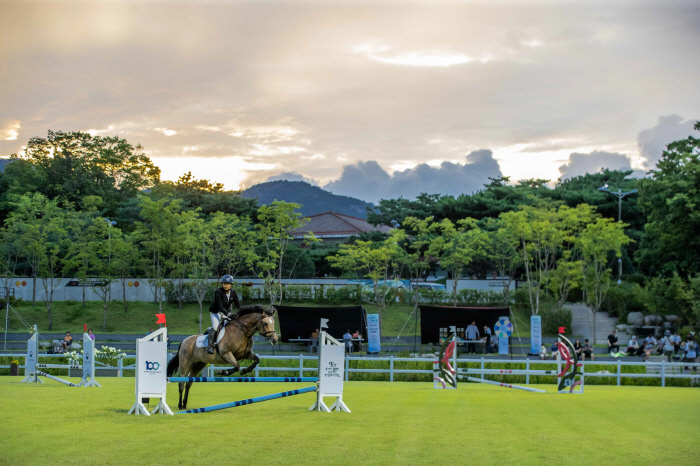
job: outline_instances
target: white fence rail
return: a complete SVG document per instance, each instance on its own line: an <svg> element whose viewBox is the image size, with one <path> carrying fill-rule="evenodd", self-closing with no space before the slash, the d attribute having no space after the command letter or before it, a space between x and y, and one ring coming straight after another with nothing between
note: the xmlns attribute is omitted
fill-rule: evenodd
<svg viewBox="0 0 700 466"><path fill-rule="evenodd" d="M582 369L584 377L614 377L619 387L623 378L652 378L661 380L661 386L665 387L667 379L691 379L700 384L700 363L667 362L667 361L642 362L618 361L584 362ZM544 374L541 366L548 366L547 371L556 370L556 362L536 359L522 359L518 360L504 359L482 359L457 359L457 370L461 373L483 378L488 375L511 376L526 376L526 383L530 383L530 376L547 376L556 377L556 374ZM345 377L347 381L350 373L378 373L389 374L389 380L393 383L395 374L433 374L432 369L395 369L395 362L433 362L436 358L364 357L345 355ZM319 356L299 354L300 355L259 355L261 360L291 360L298 361L298 367L256 367L254 372L257 378L261 372L298 371L300 377L304 377L304 373L317 372L316 367L304 367L304 361L317 361ZM389 368L350 368L350 361L379 362L389 362ZM135 370L135 364L125 365L120 358L117 367L102 365L101 369L116 369L118 377L122 377L124 370ZM525 364L526 368L509 369L507 366L501 369L485 368L485 364ZM622 373L622 366L642 366L646 368L646 373ZM605 372L586 372L586 366L611 366L615 371ZM8 357L25 357L26 353L1 354ZM213 376L217 366L208 366L208 376ZM38 357L56 357L56 354L39 354ZM684 373L684 368L694 368L695 373ZM468 363L481 365L477 368L464 367ZM514 373L501 373L500 370L513 370ZM10 365L0 365L0 369L8 369ZM134 358L136 355L127 355L126 358ZM220 371L230 366L220 366ZM537 370L531 367L537 365ZM23 364L18 368L24 368Z"/></svg>

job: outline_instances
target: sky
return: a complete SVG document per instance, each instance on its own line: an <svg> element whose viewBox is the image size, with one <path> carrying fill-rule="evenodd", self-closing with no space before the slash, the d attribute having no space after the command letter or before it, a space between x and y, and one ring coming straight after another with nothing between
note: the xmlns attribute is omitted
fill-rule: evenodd
<svg viewBox="0 0 700 466"><path fill-rule="evenodd" d="M475 192L493 177L560 179L608 168L634 170L638 177L653 168L667 143L696 134L691 127L700 117L700 1L678 1L356 2L122 1L0 1L0 158L19 152L31 137L45 137L48 131L87 131L94 135L117 135L141 146L161 169L163 179L175 180L186 171L236 190L271 179L306 180L337 193L375 202L382 198L414 197L422 192L454 195Z"/></svg>

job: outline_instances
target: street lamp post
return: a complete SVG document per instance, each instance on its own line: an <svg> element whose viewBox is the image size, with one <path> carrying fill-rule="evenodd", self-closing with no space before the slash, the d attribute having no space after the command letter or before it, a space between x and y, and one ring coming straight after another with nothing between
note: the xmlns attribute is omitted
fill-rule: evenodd
<svg viewBox="0 0 700 466"><path fill-rule="evenodd" d="M116 225L118 223L115 221L111 221L105 217L105 221L108 222L109 226L108 233L108 270L112 271L111 270L111 230L112 226ZM110 282L108 290L108 300L111 301L111 282Z"/></svg>
<svg viewBox="0 0 700 466"><path fill-rule="evenodd" d="M608 189L607 183L604 187L598 188L598 191L605 192L613 195L617 197L619 202L618 211L618 221L621 222L622 200L625 196L637 193L637 189L631 190L633 191L623 193L619 188L617 192L612 191ZM621 285L622 267L622 259L621 256L618 260L618 279L617 283Z"/></svg>

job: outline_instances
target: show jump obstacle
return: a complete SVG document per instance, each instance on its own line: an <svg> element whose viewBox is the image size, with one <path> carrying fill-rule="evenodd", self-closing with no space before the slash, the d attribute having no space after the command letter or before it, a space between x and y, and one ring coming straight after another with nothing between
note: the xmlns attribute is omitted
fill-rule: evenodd
<svg viewBox="0 0 700 466"><path fill-rule="evenodd" d="M583 374L578 370L582 365L578 360L572 344L567 338L560 334L558 340L557 370L518 370L496 369L457 369L456 327L450 327L451 336L444 341L438 360L433 362L434 388L439 389L457 389L457 379L462 378L474 382L483 383L508 388L540 393L547 393L545 390L476 378L468 375L486 374L535 375L557 375L558 393L583 393L584 385ZM573 390L578 386L580 390Z"/></svg>
<svg viewBox="0 0 700 466"><path fill-rule="evenodd" d="M20 382L27 383L44 383L38 376L45 377L72 387L102 387L95 379L95 343L86 332L83 335L83 348L82 365L74 365L42 364L38 363L38 335L37 326L34 324L32 337L28 340L27 355L25 359L25 378ZM77 385L62 379L48 374L36 369L82 369L83 371L82 379Z"/></svg>
<svg viewBox="0 0 700 466"><path fill-rule="evenodd" d="M150 415L152 413L173 414L165 401L167 383L209 383L216 382L223 383L272 382L317 382L313 386L252 398L206 407L177 412L177 414L188 414L208 412L307 393L316 392L316 402L309 410L328 411L334 410L350 412L342 400L344 373L344 344L329 336L325 330L327 319L322 319L319 340L319 356L318 377L166 377L167 355L167 330L163 328L137 341L136 366L136 401L129 413ZM150 413L143 404L143 398L156 398L160 400L155 409ZM324 404L323 397L336 397L335 403L329 408Z"/></svg>

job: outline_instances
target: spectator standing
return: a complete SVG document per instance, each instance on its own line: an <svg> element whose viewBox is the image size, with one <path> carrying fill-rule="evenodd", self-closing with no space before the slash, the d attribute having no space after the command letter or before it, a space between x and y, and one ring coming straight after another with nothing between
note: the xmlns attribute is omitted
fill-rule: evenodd
<svg viewBox="0 0 700 466"><path fill-rule="evenodd" d="M663 342L663 353L667 358L668 362L671 362L674 348L674 344L670 330L666 330L664 335Z"/></svg>
<svg viewBox="0 0 700 466"><path fill-rule="evenodd" d="M591 359L591 361L595 361L594 360L593 346L590 344L589 339L585 339L582 351L583 355L583 360L584 362L587 356Z"/></svg>
<svg viewBox="0 0 700 466"><path fill-rule="evenodd" d="M90 338L94 341L95 341L95 335L93 333L92 329L88 329L88 334Z"/></svg>
<svg viewBox="0 0 700 466"><path fill-rule="evenodd" d="M674 348L674 354L678 354L680 350L680 347L682 339L681 338L677 331L675 331L672 338L673 338Z"/></svg>
<svg viewBox="0 0 700 466"><path fill-rule="evenodd" d="M631 356L633 356L637 354L639 350L639 345L636 339L636 337L634 334L630 340L629 339L627 350L627 354Z"/></svg>
<svg viewBox="0 0 700 466"><path fill-rule="evenodd" d="M480 335L478 328L475 321L471 321L473 322L467 327L466 332L467 341L471 341L467 345L467 352L471 354L472 353L476 353L476 344L472 341L478 340Z"/></svg>
<svg viewBox="0 0 700 466"><path fill-rule="evenodd" d="M73 341L73 337L71 335L70 331L67 331L66 334L63 339L62 344L63 350L64 352L71 346Z"/></svg>
<svg viewBox="0 0 700 466"><path fill-rule="evenodd" d="M688 336L686 339L685 352L683 362L687 362L691 363L695 362L698 353L697 348L697 343L693 342L692 336ZM687 365L684 369L690 369Z"/></svg>
<svg viewBox="0 0 700 466"><path fill-rule="evenodd" d="M313 352L314 348L315 349L317 353L318 351L319 330L320 329L315 329L315 331L311 333L310 340L310 352Z"/></svg>
<svg viewBox="0 0 700 466"><path fill-rule="evenodd" d="M489 326L485 325L484 325L483 329L484 331L485 341L484 350L486 354L490 354L491 352L491 346L492 332Z"/></svg>
<svg viewBox="0 0 700 466"><path fill-rule="evenodd" d="M576 339L575 343L574 344L574 350L576 355L578 359L581 359L582 355L582 346L579 339Z"/></svg>
<svg viewBox="0 0 700 466"><path fill-rule="evenodd" d="M619 350L618 339L616 332L616 329L613 329L611 334L607 337L608 343L608 352L609 352L611 356L613 356L613 352L618 354Z"/></svg>

